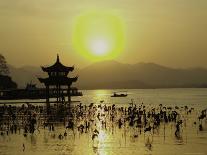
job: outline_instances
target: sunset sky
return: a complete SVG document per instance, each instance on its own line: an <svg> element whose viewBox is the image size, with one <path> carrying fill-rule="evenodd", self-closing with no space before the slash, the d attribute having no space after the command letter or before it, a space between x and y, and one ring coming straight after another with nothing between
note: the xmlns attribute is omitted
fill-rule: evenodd
<svg viewBox="0 0 207 155"><path fill-rule="evenodd" d="M79 67L83 67L93 62L76 51L72 45L72 37L74 22L78 16L87 11L95 9L102 11L107 11L117 15L121 19L124 24L125 44L123 51L114 60L125 63L152 62L171 67L182 67L180 68L201 66L207 68L207 0L0 0L0 51L7 59L8 63L17 67L26 65L39 66L53 63L57 53L59 53L60 57L64 64L69 65L75 65Z"/></svg>

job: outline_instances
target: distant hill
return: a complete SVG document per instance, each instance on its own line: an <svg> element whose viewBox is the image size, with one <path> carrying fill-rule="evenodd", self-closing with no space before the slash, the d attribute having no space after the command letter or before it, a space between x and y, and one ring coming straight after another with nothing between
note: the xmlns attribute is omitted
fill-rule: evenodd
<svg viewBox="0 0 207 155"><path fill-rule="evenodd" d="M79 79L76 85L78 88L85 89L110 89L115 88L119 89L124 88L170 88L182 87L186 88L191 87L207 87L207 69L202 68L180 69L176 69L163 66L152 63L125 64L114 61L105 61L101 62L97 62L80 70L77 68L74 74L79 74ZM26 67L18 68L10 67L11 75L13 80L17 82L20 87L23 87L28 82L32 81L40 86L41 86L38 81L36 77L45 76L45 74L41 71L40 67Z"/></svg>
<svg viewBox="0 0 207 155"><path fill-rule="evenodd" d="M207 87L207 70L202 68L186 69L175 69L159 65L152 63L139 63L132 65L119 63L115 61L106 61L104 62L99 62L91 65L81 70L80 69L80 73L79 86L86 89L95 88L161 88L184 87Z"/></svg>
<svg viewBox="0 0 207 155"><path fill-rule="evenodd" d="M10 65L9 64L10 75L12 78L12 80L16 82L18 86L18 88L25 88L27 84L28 83L33 82L31 83L37 84L37 87L43 87L44 85L39 82L38 77L47 77L47 74L42 71L41 67L27 66L26 66L19 68L14 67ZM77 71L74 71L73 75L77 75Z"/></svg>
<svg viewBox="0 0 207 155"><path fill-rule="evenodd" d="M24 66L26 67L16 68L14 67L9 65L10 73L10 75L15 82L17 83L19 89L20 88L25 88L27 83L28 83L32 82L37 84L38 87L42 87L42 86L39 82L37 78L37 77L41 77L46 75L42 72L40 67Z"/></svg>

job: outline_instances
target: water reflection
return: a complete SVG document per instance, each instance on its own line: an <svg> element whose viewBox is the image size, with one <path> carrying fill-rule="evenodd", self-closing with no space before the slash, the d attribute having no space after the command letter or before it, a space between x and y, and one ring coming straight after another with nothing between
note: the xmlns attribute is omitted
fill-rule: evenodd
<svg viewBox="0 0 207 155"><path fill-rule="evenodd" d="M27 112L33 114L34 110L37 116L39 111L38 107L32 107L24 109L26 113L23 119L26 123L20 121L18 125L22 128L19 133L11 132L11 128L6 128L12 126L14 121L2 126L2 134L0 137L0 154L23 154L47 154L72 154L76 155L89 154L105 155L118 154L125 154L129 155L138 154L166 154L172 151L172 154L191 153L197 152L206 153L207 151L206 144L207 146L206 117L201 117L202 112L196 109L186 108L181 106L177 107L173 106L169 107L161 105L133 104L127 104L119 105L108 104L104 102L102 103L87 105L82 104L74 105L71 110L72 116L73 117L65 116L66 124L62 121L58 122L52 121L37 119L37 126L35 126L35 132L33 133L23 130L28 123L32 115L27 116ZM104 96L105 92L101 90L97 92L93 91L98 95L94 95L99 99ZM202 131L198 128L201 123L202 125Z"/></svg>
<svg viewBox="0 0 207 155"><path fill-rule="evenodd" d="M112 94L109 92L111 91L106 90L95 90L93 91L94 95L99 96L103 96Z"/></svg>

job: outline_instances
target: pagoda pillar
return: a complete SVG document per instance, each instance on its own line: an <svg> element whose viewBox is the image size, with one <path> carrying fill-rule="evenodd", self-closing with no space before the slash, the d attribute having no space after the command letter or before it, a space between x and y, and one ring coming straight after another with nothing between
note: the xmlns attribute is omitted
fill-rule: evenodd
<svg viewBox="0 0 207 155"><path fill-rule="evenodd" d="M49 112L50 105L49 100L49 96L50 98L49 93L49 85L46 85L46 104L47 112Z"/></svg>
<svg viewBox="0 0 207 155"><path fill-rule="evenodd" d="M56 88L56 92L57 104L59 101L59 85L57 83Z"/></svg>
<svg viewBox="0 0 207 155"><path fill-rule="evenodd" d="M70 90L70 85L68 85L68 102L70 105L71 99L71 92L70 94L71 88Z"/></svg>

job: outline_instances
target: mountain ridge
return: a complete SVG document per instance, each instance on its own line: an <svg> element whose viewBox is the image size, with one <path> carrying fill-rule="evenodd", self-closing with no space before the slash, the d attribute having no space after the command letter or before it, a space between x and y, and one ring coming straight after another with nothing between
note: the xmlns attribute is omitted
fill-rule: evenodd
<svg viewBox="0 0 207 155"><path fill-rule="evenodd" d="M160 65L155 63L151 63L141 62L134 64L125 64L113 60L111 61L107 60L109 61L97 62L92 64L84 68L80 69L75 69L71 76L79 75L79 81L74 85L81 89L115 89L128 88L126 89L134 88L175 88L179 87L190 88L194 87L198 88L203 87L207 87L207 69L201 67L189 68L173 68ZM40 67L28 66L17 68L9 66L11 74L12 79L17 83L20 88L25 87L26 83L31 81L37 84L38 87L42 87L43 85L39 83L37 77L46 77L47 75L42 71Z"/></svg>

